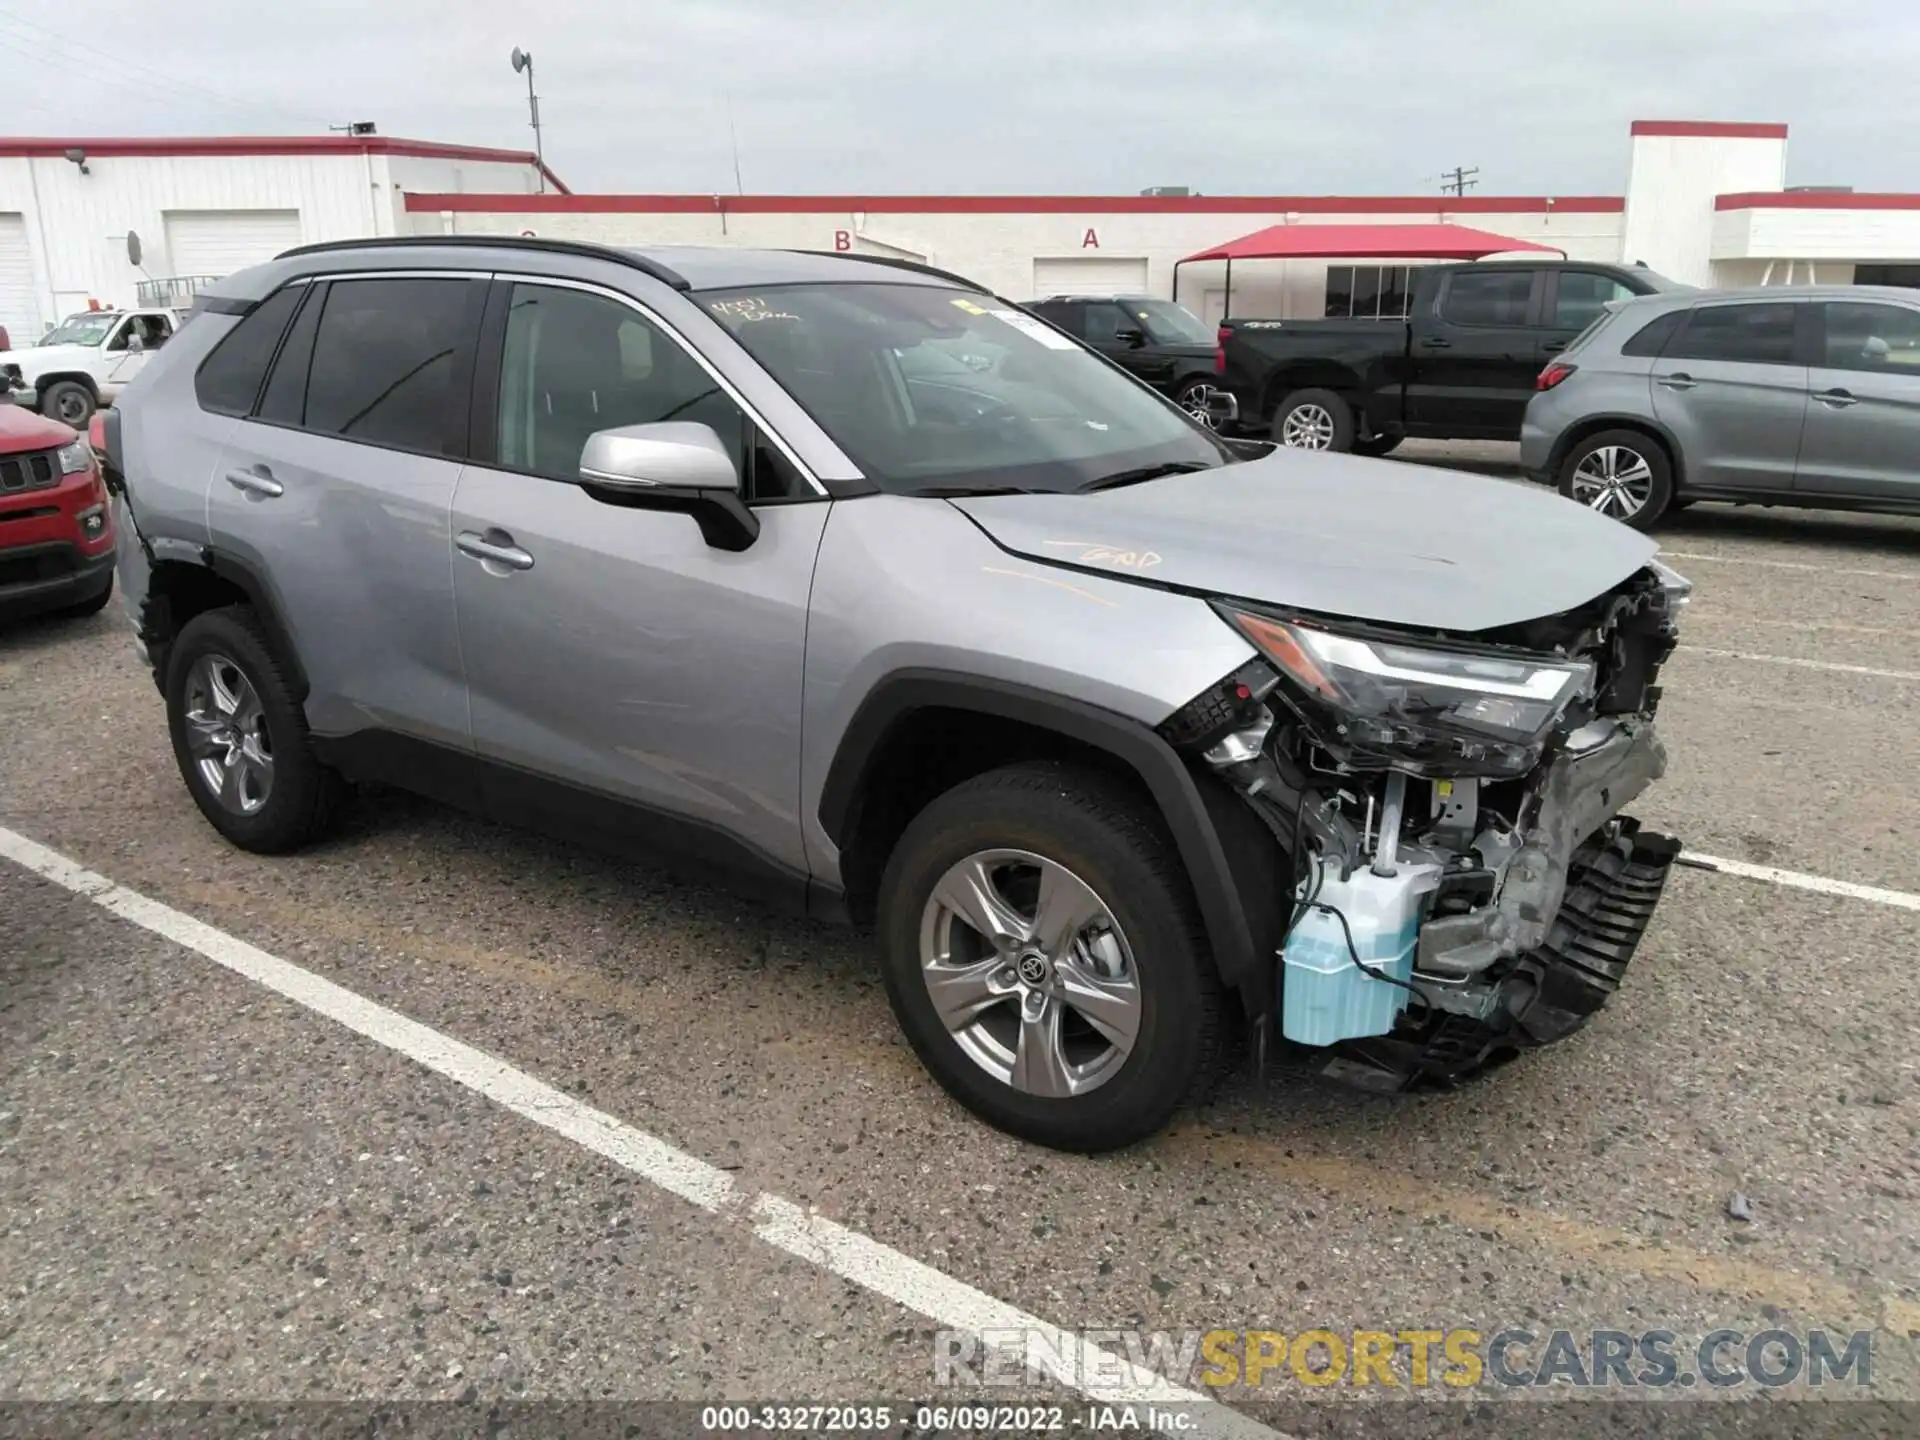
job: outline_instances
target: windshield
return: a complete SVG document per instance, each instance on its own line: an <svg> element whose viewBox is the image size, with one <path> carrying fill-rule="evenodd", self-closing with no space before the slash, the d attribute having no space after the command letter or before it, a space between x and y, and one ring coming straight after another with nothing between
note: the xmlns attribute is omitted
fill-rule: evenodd
<svg viewBox="0 0 1920 1440"><path fill-rule="evenodd" d="M68 317L56 327L45 334L39 343L43 345L72 344L91 346L101 344L113 323L120 317L114 312L82 312Z"/></svg>
<svg viewBox="0 0 1920 1440"><path fill-rule="evenodd" d="M1157 467L1210 468L1234 458L1226 448L1174 406L1043 322L997 299L943 287L876 283L823 283L704 292L699 300L809 413L872 481L895 494L998 490L1068 491Z"/></svg>
<svg viewBox="0 0 1920 1440"><path fill-rule="evenodd" d="M1182 306L1158 299L1128 299L1119 302L1144 325L1150 339L1158 343L1215 344L1216 335L1200 318Z"/></svg>

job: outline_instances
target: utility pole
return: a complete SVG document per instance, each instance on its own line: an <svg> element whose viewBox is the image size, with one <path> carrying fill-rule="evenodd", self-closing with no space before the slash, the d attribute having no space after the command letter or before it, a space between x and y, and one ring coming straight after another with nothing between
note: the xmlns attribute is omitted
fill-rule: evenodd
<svg viewBox="0 0 1920 1440"><path fill-rule="evenodd" d="M1441 193L1463 196L1468 188L1477 185L1478 167L1456 167L1453 171L1441 173Z"/></svg>
<svg viewBox="0 0 1920 1440"><path fill-rule="evenodd" d="M539 191L544 194L545 184L545 170L543 156L538 101L534 86L533 56L515 46L510 57L513 70L526 73L531 126L535 141Z"/></svg>

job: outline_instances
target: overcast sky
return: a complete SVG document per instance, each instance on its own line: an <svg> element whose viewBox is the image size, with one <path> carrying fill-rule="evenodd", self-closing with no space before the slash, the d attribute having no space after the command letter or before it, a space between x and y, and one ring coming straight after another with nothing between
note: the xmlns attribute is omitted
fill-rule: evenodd
<svg viewBox="0 0 1920 1440"><path fill-rule="evenodd" d="M1789 122L1790 182L1920 191L1920 0L1200 0L678 0L388 0L384 5L326 0L0 0L0 131L42 135L322 133L328 124L370 118L385 135L527 147L525 84L507 62L516 44L534 53L549 164L577 191L734 191L729 112L747 192L1131 193L1153 184L1185 184L1207 193L1425 193L1454 165L1479 166L1481 194L1619 193L1624 183L1629 120L1645 117Z"/></svg>

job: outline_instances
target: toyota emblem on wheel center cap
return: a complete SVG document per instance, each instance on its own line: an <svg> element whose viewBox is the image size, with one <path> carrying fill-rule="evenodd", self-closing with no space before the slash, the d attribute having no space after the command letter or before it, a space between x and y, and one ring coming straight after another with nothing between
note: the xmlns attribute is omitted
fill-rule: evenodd
<svg viewBox="0 0 1920 1440"><path fill-rule="evenodd" d="M1016 962L1016 970L1021 981L1031 986L1043 985L1051 976L1051 968L1045 956L1037 951L1029 951L1022 954Z"/></svg>

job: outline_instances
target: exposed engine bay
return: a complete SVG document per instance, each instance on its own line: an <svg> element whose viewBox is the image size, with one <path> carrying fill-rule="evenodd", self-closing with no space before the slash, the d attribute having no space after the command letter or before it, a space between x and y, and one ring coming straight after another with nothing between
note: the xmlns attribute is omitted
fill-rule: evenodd
<svg viewBox="0 0 1920 1440"><path fill-rule="evenodd" d="M1659 898L1680 843L1645 831L1621 812L1666 770L1666 754L1655 728L1659 669L1671 652L1691 584L1656 561L1594 600L1561 614L1476 634L1423 633L1219 603L1215 606L1262 654L1162 724L1165 738L1231 787L1273 832L1294 871L1278 878L1293 902L1274 986L1281 1035L1308 1050L1325 1073L1378 1090L1454 1080L1577 1030L1616 990Z"/></svg>

